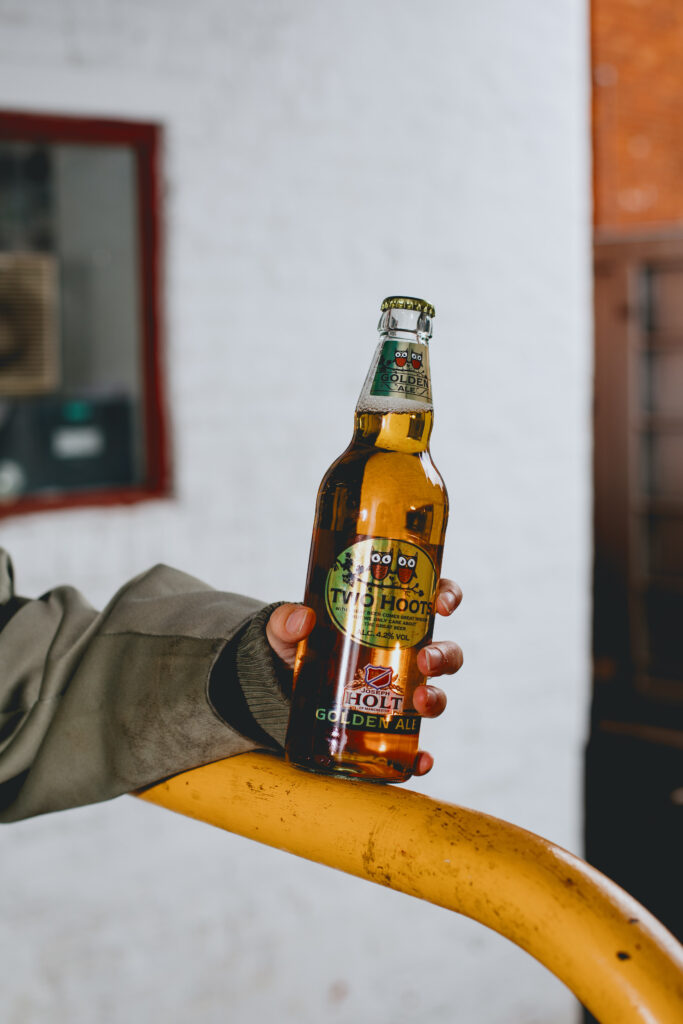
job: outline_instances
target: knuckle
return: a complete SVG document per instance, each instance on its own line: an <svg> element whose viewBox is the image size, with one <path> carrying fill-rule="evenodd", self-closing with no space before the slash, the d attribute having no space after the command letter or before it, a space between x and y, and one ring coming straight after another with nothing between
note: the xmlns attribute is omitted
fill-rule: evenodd
<svg viewBox="0 0 683 1024"><path fill-rule="evenodd" d="M443 650L445 665L445 671L450 674L457 672L462 665L463 661L463 657L461 649L456 643L447 642Z"/></svg>

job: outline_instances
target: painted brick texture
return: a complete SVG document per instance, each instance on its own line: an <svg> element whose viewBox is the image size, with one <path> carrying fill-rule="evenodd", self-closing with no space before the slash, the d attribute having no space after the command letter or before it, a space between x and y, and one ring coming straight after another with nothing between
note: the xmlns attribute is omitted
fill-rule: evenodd
<svg viewBox="0 0 683 1024"><path fill-rule="evenodd" d="M422 294L437 307L432 358L436 415L432 450L453 502L443 572L459 580L467 595L451 631L465 649L466 666L449 688L449 713L424 730L436 769L410 788L494 813L579 850L581 765L589 684L591 316L587 10L578 0L496 0L483 4L373 0L227 3L223 0L0 0L0 107L154 121L163 126L164 356L173 457L174 497L129 508L72 510L4 520L1 540L14 553L21 592L35 595L60 582L74 583L99 605L126 579L159 560L191 572L218 587L269 599L301 597L316 491L324 470L349 442L353 410L375 342L380 300L390 293ZM575 1024L576 1006L558 982L514 946L464 919L126 799L15 826L3 833L3 1019L21 1024L124 1024L248 1021L467 1024Z"/></svg>
<svg viewBox="0 0 683 1024"><path fill-rule="evenodd" d="M593 55L595 222L597 227L625 230L641 225L683 224L683 5L676 0L594 0L592 7L592 35Z"/></svg>

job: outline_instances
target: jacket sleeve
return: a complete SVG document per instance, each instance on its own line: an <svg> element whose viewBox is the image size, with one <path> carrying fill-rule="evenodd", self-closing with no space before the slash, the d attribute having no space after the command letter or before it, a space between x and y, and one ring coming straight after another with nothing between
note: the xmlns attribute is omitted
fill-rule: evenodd
<svg viewBox="0 0 683 1024"><path fill-rule="evenodd" d="M190 576L160 565L127 583L99 613L72 587L58 587L35 601L14 596L12 565L6 552L0 548L0 821L11 821L46 812L104 800L148 785L168 775L257 747L279 748L283 742L288 711L287 678L265 639L265 625L272 608L247 597L218 592Z"/></svg>

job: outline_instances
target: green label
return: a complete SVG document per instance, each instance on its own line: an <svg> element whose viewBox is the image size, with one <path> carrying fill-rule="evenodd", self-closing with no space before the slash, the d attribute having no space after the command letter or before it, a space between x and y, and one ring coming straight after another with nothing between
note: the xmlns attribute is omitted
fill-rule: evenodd
<svg viewBox="0 0 683 1024"><path fill-rule="evenodd" d="M428 404L432 402L429 367L429 351L427 346L416 342L407 343L394 338L384 341L370 392L373 396L406 398Z"/></svg>
<svg viewBox="0 0 683 1024"><path fill-rule="evenodd" d="M412 735L419 732L421 718L416 714L400 714L391 716L378 714L371 714L348 709L324 708L316 708L316 719L321 722L343 725L346 730L370 731L404 735Z"/></svg>
<svg viewBox="0 0 683 1024"><path fill-rule="evenodd" d="M365 646L391 649L413 647L421 641L428 632L433 615L433 604L436 586L436 571L430 556L422 549L408 541L377 537L357 542L343 551L328 572L325 593L327 610L335 626L342 632Z"/></svg>

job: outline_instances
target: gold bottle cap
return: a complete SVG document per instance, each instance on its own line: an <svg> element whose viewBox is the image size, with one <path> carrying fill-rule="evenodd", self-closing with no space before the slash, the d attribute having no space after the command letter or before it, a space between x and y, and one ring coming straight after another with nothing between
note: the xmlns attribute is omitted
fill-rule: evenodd
<svg viewBox="0 0 683 1024"><path fill-rule="evenodd" d="M389 296L382 302L381 309L383 312L392 308L413 310L424 313L431 317L435 317L435 311L433 306L424 300L419 298L402 296Z"/></svg>

